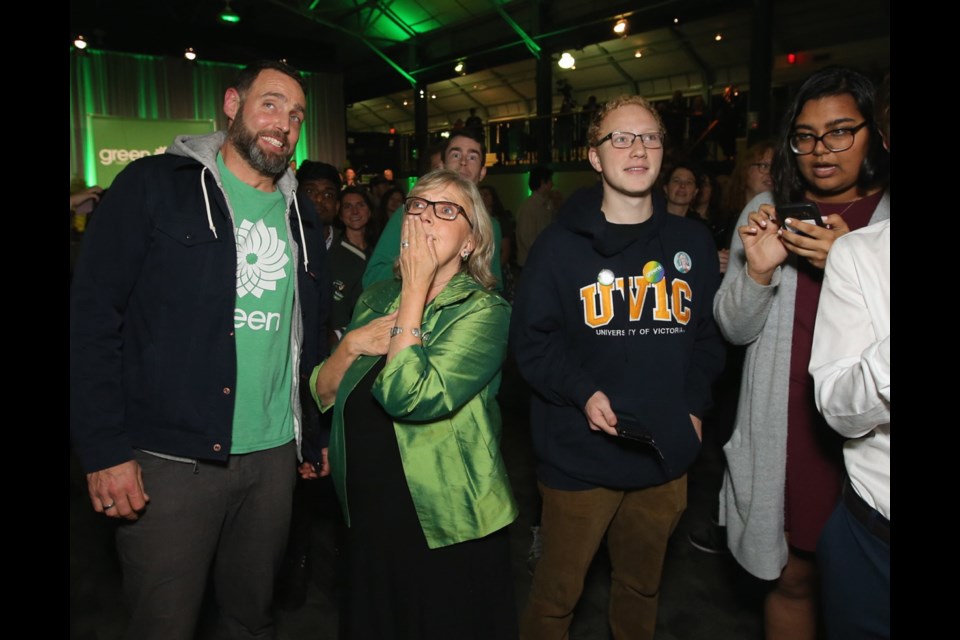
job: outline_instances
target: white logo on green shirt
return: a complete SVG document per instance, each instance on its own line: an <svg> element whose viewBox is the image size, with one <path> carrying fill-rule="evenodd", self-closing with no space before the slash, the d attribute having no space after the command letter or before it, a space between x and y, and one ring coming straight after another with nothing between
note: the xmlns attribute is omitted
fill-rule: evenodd
<svg viewBox="0 0 960 640"><path fill-rule="evenodd" d="M237 295L239 299L249 293L260 299L265 290L276 291L276 281L286 277L284 267L288 261L285 242L279 239L275 228L268 228L262 220L252 224L249 220L243 220L236 230L237 256Z"/></svg>

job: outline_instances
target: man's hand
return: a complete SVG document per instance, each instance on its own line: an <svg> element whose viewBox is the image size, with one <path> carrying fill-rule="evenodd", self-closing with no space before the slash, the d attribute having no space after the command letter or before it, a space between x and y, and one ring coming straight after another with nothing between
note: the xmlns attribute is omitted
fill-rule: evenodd
<svg viewBox="0 0 960 640"><path fill-rule="evenodd" d="M601 391L596 391L588 400L584 408L584 412L587 418L590 429L596 431L602 431L610 435L617 436L616 426L618 419L611 406L608 397Z"/></svg>
<svg viewBox="0 0 960 640"><path fill-rule="evenodd" d="M322 459L318 466L310 462L304 462L298 466L298 472L302 479L307 480L311 480L330 475L330 469L328 459L328 448L322 448Z"/></svg>
<svg viewBox="0 0 960 640"><path fill-rule="evenodd" d="M143 510L150 498L144 490L140 466L134 459L115 466L87 474L88 490L94 510L110 517L132 520L138 519L138 512Z"/></svg>

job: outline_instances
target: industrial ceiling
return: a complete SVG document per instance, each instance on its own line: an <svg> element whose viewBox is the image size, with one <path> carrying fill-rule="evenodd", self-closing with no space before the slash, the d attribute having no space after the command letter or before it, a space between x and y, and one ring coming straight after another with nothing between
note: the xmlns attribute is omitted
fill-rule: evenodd
<svg viewBox="0 0 960 640"><path fill-rule="evenodd" d="M890 68L890 2L873 0L636 0L629 2L602 0L266 0L174 0L139 2L128 0L70 0L72 38L81 32L95 49L178 57L189 46L203 59L239 63L266 57L284 58L300 69L343 74L348 131L413 131L413 83L431 92L429 128L447 127L473 107L484 121L530 116L536 113L536 59L556 60L564 50L576 57L575 69L563 70L553 64L554 79L568 82L578 103L595 94L600 101L622 92L638 92L650 98L667 97L677 90L687 93L720 91L725 84L749 85L750 50L758 32L768 32L772 48L774 85L794 82L827 63L849 64L876 75ZM241 21L227 25L217 18L228 4ZM626 32L619 36L611 30L618 19L627 20ZM797 53L796 64L787 64L787 53Z"/></svg>

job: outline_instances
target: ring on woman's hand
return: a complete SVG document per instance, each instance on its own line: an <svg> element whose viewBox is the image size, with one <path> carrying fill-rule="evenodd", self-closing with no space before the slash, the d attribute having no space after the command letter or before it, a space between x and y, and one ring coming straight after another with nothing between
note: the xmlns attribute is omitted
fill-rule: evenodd
<svg viewBox="0 0 960 640"><path fill-rule="evenodd" d="M114 507L115 506L115 502L112 503L108 505L103 505L103 509L106 510L108 510Z"/></svg>
<svg viewBox="0 0 960 640"><path fill-rule="evenodd" d="M401 242L401 248L408 248L410 243L407 241L405 240Z"/></svg>

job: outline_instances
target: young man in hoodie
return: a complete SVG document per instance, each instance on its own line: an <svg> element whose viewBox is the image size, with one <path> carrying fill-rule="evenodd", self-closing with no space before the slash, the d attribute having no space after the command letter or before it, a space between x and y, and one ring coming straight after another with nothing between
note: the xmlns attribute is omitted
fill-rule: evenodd
<svg viewBox="0 0 960 640"><path fill-rule="evenodd" d="M614 638L653 638L662 566L668 540L686 506L686 471L699 452L702 416L710 402L710 385L723 366L724 350L712 319L712 302L719 280L718 258L709 231L695 220L668 215L661 199L652 197L663 156L664 128L655 110L640 96L621 96L599 110L589 130L589 160L602 179L602 188L578 192L562 207L557 223L544 230L529 256L514 306L510 335L520 371L535 391L531 404L531 424L543 505L542 524L543 550L520 626L523 639L566 637L591 559L606 535L613 569L609 618Z"/></svg>
<svg viewBox="0 0 960 640"><path fill-rule="evenodd" d="M119 521L116 538L129 614L128 638L193 638L208 575L213 577L223 636L236 638L273 637L271 607L275 575L286 543L302 423L299 385L326 353L324 326L330 304L320 223L309 199L296 194L297 181L287 165L299 137L306 101L299 74L283 62L263 62L245 68L223 98L228 130L205 136L177 138L165 154L136 160L117 177L88 229L73 281L71 296L71 437L86 475L93 509Z"/></svg>

